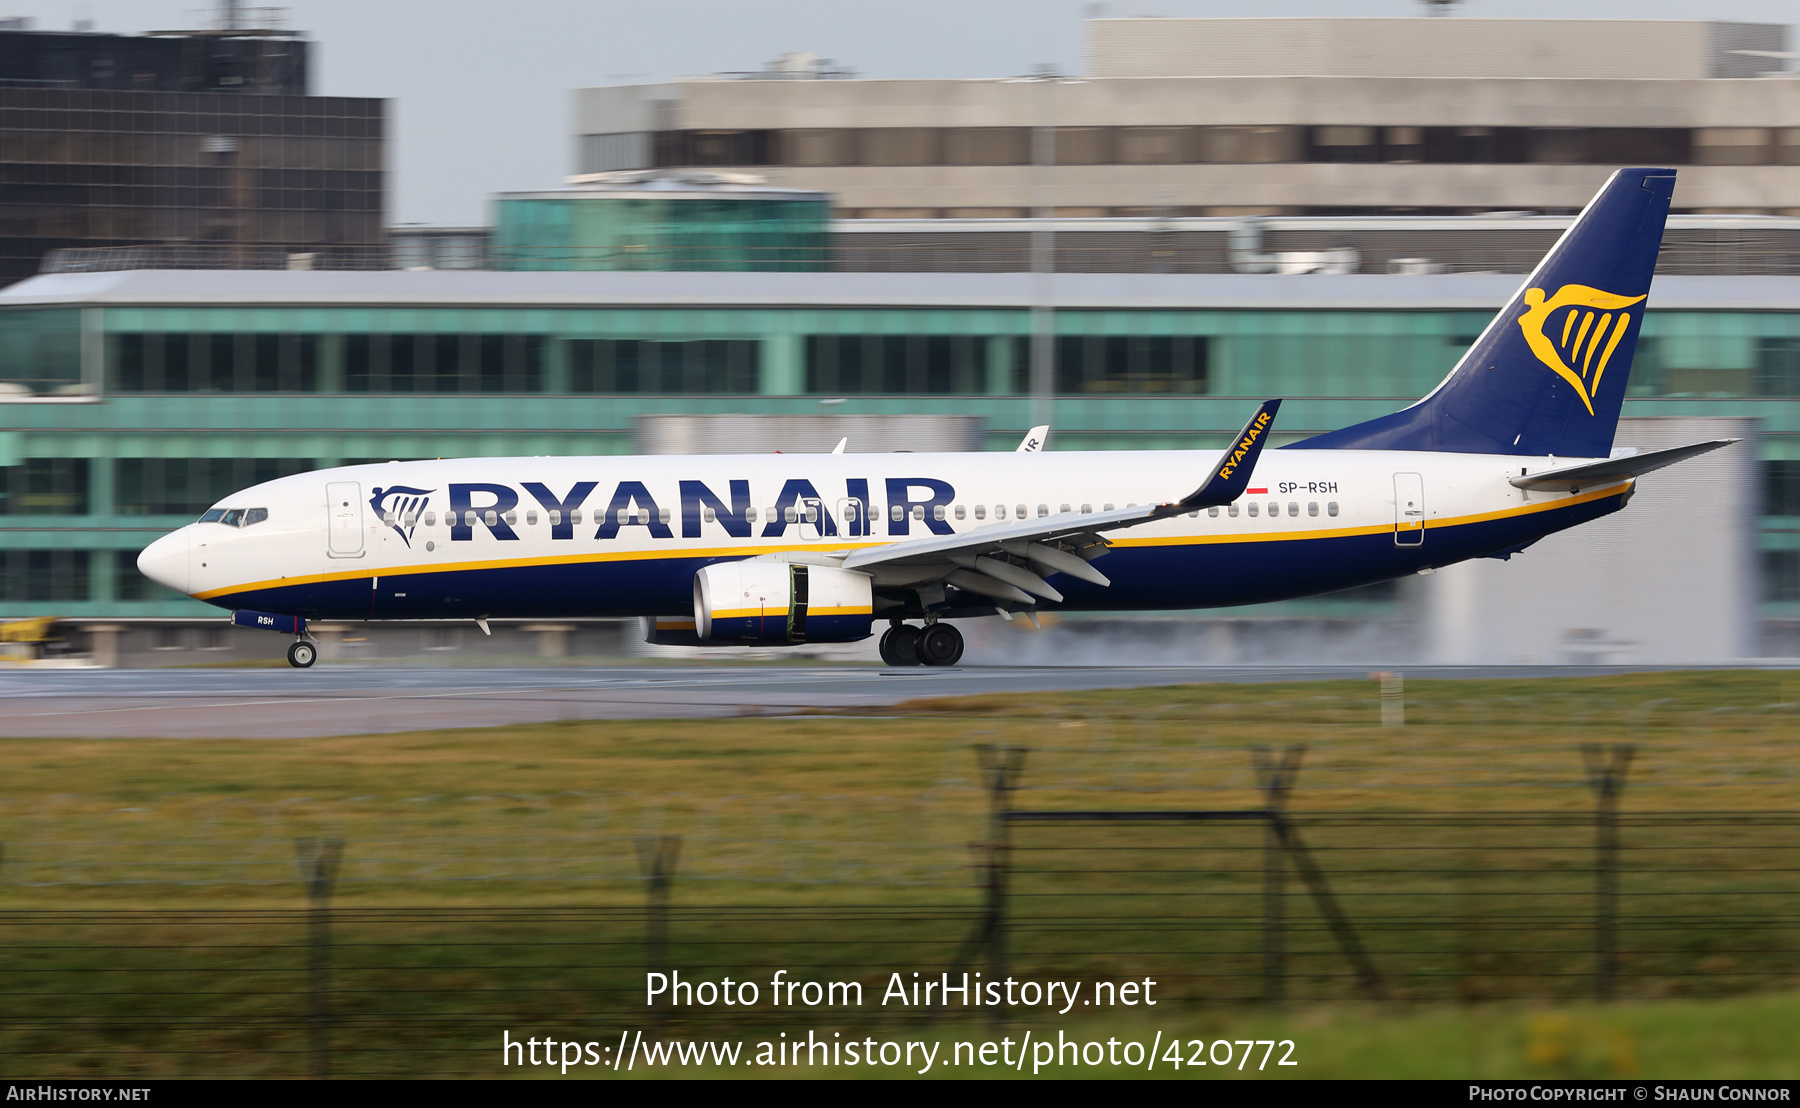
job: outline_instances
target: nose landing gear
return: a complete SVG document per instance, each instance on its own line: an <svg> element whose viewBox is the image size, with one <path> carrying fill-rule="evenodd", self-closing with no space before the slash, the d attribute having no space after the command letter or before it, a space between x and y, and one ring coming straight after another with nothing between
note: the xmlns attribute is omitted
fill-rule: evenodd
<svg viewBox="0 0 1800 1108"><path fill-rule="evenodd" d="M939 667L955 666L964 652L964 639L960 632L949 623L935 622L922 629L904 624L895 623L882 636L879 642L880 655L884 663L894 667L920 665Z"/></svg>
<svg viewBox="0 0 1800 1108"><path fill-rule="evenodd" d="M296 668L309 668L315 663L317 656L316 644L306 639L298 639L288 647L287 658L290 665Z"/></svg>

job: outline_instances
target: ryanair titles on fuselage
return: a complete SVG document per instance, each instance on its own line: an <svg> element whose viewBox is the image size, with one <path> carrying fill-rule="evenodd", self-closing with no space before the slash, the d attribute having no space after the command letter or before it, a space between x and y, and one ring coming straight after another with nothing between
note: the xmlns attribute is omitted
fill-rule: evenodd
<svg viewBox="0 0 1800 1108"><path fill-rule="evenodd" d="M653 539L673 539L678 526L683 538L701 538L704 522L717 522L732 538L777 538L814 512L820 535L850 537L872 535L869 517L877 510L871 503L869 478L847 478L845 496L827 499L808 478L787 478L773 501L760 505L752 499L749 480L729 479L724 495L700 480L678 480L674 502L660 502L643 481L619 480L601 508L600 481L576 480L565 489L534 480L519 483L449 482L441 490L405 485L373 486L368 505L410 545L417 525L427 512L445 511L449 541L472 541L477 526L485 527L496 540L515 541L520 537L506 517L520 509L543 511L550 521L550 539L573 540L584 509L593 509L593 540L617 539L622 527L642 526ZM957 494L950 482L928 477L888 477L882 482L888 518L885 535L906 536L915 522L934 534L952 535L954 529L945 517ZM852 518L839 522L840 500L857 505Z"/></svg>

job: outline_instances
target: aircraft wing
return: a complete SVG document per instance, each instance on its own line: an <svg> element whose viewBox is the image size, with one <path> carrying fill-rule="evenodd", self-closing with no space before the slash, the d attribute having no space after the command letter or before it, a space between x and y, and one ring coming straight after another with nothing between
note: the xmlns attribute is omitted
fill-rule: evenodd
<svg viewBox="0 0 1800 1108"><path fill-rule="evenodd" d="M999 600L1022 604L1063 600L1062 594L1042 578L1059 573L1104 586L1111 582L1087 561L1103 552L1106 544L1100 533L1230 503L1243 496L1280 404L1278 399L1263 403L1198 489L1178 500L1091 513L1066 512L1042 518L995 524L960 534L937 535L854 551L844 558L843 568L878 572L914 567L923 572L902 575L913 585L938 581Z"/></svg>
<svg viewBox="0 0 1800 1108"><path fill-rule="evenodd" d="M1509 483L1522 489L1578 492L1582 488L1635 477L1740 441L1735 438L1705 442L1568 466L1510 478Z"/></svg>

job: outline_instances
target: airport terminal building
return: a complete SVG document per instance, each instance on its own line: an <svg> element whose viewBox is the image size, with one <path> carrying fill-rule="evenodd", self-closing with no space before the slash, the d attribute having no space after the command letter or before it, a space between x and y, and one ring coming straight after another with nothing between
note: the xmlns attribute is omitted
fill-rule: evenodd
<svg viewBox="0 0 1800 1108"><path fill-rule="evenodd" d="M0 292L0 360L6 428L0 436L0 597L7 615L137 619L213 615L215 610L147 583L135 570L136 551L238 487L283 474L354 462L455 455L617 454L669 448L728 451L734 442L659 428L658 419L791 416L791 429L836 419L857 449L894 449L892 439L856 438L859 418L932 416L948 428L920 448L1009 449L1048 404L1053 450L1221 446L1260 399L1286 396L1276 442L1290 441L1396 410L1430 390L1518 283L1511 275L1056 274L1053 396L1032 397L1028 344L1041 289L1030 274L190 271L46 274ZM1772 635L1800 620L1800 277L1659 276L1625 416L1752 420L1761 502L1741 524L1756 551L1757 617ZM1295 603L1289 612L1375 614L1399 601L1393 592ZM747 449L829 449L816 429L752 441ZM1173 496L1190 476L1170 474Z"/></svg>
<svg viewBox="0 0 1800 1108"><path fill-rule="evenodd" d="M1503 210L1575 211L1590 198L1593 166L1685 166L1676 212L1800 213L1800 81L1781 79L1788 28L1778 25L1663 20L1123 18L1087 21L1088 55L1083 76L1035 75L958 80L862 80L791 57L765 71L576 90L572 163L576 173L675 167L752 168L777 186L832 192L841 218L1005 218L1052 212L1070 217L1143 216L1450 214Z"/></svg>
<svg viewBox="0 0 1800 1108"><path fill-rule="evenodd" d="M1613 167L1630 162L1678 165L1680 180L1633 371L1621 444L1741 436L1744 445L1646 479L1631 530L1609 532L1580 571L1618 582L1621 543L1657 551L1672 576L1608 610L1675 593L1731 609L1705 658L1800 654L1800 80L1767 78L1788 44L1784 27L1670 21L1092 20L1086 78L862 82L800 61L775 72L577 91L574 188L502 194L493 228L416 229L389 236L384 271L346 255L192 251L169 244L62 251L36 276L0 291L0 616L80 619L92 627L159 626L170 649L217 641L217 610L153 586L135 571L136 552L236 489L277 476L355 462L441 456L812 450L1011 449L1028 426L1052 423L1051 450L1220 447L1260 400L1283 396L1278 445L1398 410L1438 382ZM1383 624L1451 640L1509 588L1565 614L1571 649L1509 648L1508 659L1643 659L1624 633L1582 623L1554 590L1559 564L1543 555L1491 581L1452 574L1207 618L1212 626L1267 619L1303 630ZM1480 657L1479 643L1460 642L1447 655ZM1716 595L1680 582L1724 578Z"/></svg>

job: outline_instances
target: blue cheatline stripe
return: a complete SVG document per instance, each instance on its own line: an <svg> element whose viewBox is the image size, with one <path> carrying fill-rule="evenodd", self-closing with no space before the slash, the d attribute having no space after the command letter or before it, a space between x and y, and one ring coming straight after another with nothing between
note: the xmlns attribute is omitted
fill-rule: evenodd
<svg viewBox="0 0 1800 1108"><path fill-rule="evenodd" d="M1389 579L1515 546L1620 510L1630 493L1622 491L1546 511L1427 528L1421 547L1396 547L1390 532L1234 542L1211 541L1118 546L1099 563L1114 584L1105 588L1055 574L1050 580L1067 597L1064 605L1043 604L1044 610L1122 611L1222 607L1295 598ZM208 599L218 607L290 614L312 619L354 620L499 616L537 618L656 616L690 611L694 573L720 557L673 557L657 559L609 560L381 575L379 590L372 590L367 578L260 587ZM961 606L991 609L991 600L967 596Z"/></svg>

